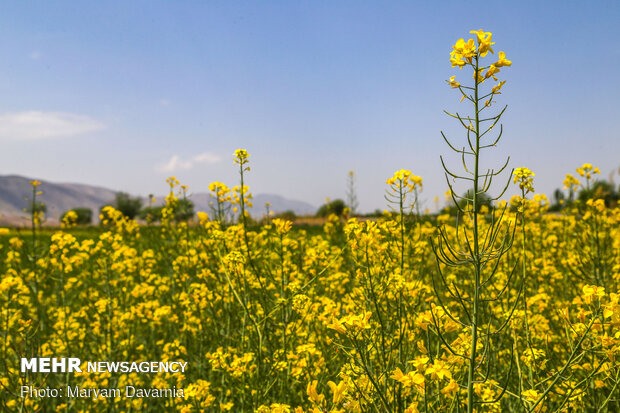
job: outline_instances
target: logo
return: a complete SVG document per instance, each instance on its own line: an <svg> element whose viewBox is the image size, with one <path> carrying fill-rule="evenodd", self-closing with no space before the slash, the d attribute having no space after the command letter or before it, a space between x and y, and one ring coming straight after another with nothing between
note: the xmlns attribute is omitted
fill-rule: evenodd
<svg viewBox="0 0 620 413"><path fill-rule="evenodd" d="M78 372L82 372L80 366L81 362L79 358L48 358L21 358L21 365L20 371L23 373L29 372L38 373L55 373Z"/></svg>

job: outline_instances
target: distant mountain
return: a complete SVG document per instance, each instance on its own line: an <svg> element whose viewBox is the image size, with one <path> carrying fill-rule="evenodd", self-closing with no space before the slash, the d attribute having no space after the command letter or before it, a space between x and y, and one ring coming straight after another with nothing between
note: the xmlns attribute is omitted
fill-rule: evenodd
<svg viewBox="0 0 620 413"><path fill-rule="evenodd" d="M54 183L40 179L42 185L37 189L44 193L37 199L46 204L47 210L46 217L49 224L53 225L57 224L60 217L64 212L73 208L81 207L90 208L96 214L100 207L113 202L117 191L106 188L82 184L68 183ZM0 176L0 225L28 225L28 215L25 211L31 201L32 193L31 178L14 175ZM254 196L253 207L248 211L256 217L261 217L266 212L265 205L268 201L270 205L269 209L275 213L291 211L298 215L307 215L316 213L316 207L305 202L287 199L281 196L272 194L259 194ZM196 211L209 211L212 198L209 193L197 193L190 196L190 200L194 203ZM162 200L164 196L159 196L157 200Z"/></svg>
<svg viewBox="0 0 620 413"><path fill-rule="evenodd" d="M109 189L88 185L68 183L54 183L40 179L41 184L37 189L43 193L37 198L47 206L46 216L51 224L57 223L60 217L64 212L73 208L82 207L89 208L96 212L103 205L111 203L115 196L115 191ZM32 199L32 188L30 181L34 179L15 175L0 176L0 220L13 225L19 225L21 220L26 219L28 215L25 211Z"/></svg>
<svg viewBox="0 0 620 413"><path fill-rule="evenodd" d="M259 215L265 213L266 209L266 204L269 203L269 210L278 213L288 211L292 211L299 215L314 215L318 208L310 204L303 201L287 199L281 196L274 194L258 194L252 199L253 207L250 213Z"/></svg>
<svg viewBox="0 0 620 413"><path fill-rule="evenodd" d="M286 211L292 211L297 215L312 215L317 211L316 207L306 202L295 200L291 200L275 194L259 194L253 196L252 203L253 207L248 209L251 215L258 218L267 213L266 204L269 203L269 210L277 214ZM210 205L214 200L211 194L206 193L191 194L189 198L194 204L196 211L210 211Z"/></svg>

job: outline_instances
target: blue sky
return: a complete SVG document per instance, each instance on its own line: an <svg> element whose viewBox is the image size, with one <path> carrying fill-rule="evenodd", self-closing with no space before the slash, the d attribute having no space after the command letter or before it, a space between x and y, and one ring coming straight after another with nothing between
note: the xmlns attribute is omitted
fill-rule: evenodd
<svg viewBox="0 0 620 413"><path fill-rule="evenodd" d="M166 193L165 178L173 174L193 192L206 192L209 183L218 180L233 186L238 181L231 154L241 146L250 152L252 169L247 179L253 193L274 193L320 205L327 198L345 198L348 170L355 170L361 211L385 208L385 180L401 167L424 177L423 205L433 209L433 198L447 189L438 158L443 155L457 167L439 133L443 130L460 143L465 136L442 111L467 111L467 106L445 82L451 75L466 76L449 65L451 44L478 27L492 32L496 51L504 50L514 66L502 70L500 78L507 81L496 107L509 105L503 120L504 136L498 148L484 154L488 166L499 165L509 154L511 167L527 166L536 172L536 190L550 194L576 166L589 161L600 168L605 179L614 171L619 184L620 148L617 121L620 99L620 1L528 1L508 2L448 1L255 1L94 1L37 1L4 3L0 22L0 174L18 174L60 182L88 183L144 195Z"/></svg>

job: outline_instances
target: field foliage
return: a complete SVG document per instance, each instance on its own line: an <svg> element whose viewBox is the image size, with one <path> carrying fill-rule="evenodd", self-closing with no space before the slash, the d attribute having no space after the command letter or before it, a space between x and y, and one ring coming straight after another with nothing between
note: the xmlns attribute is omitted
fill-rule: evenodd
<svg viewBox="0 0 620 413"><path fill-rule="evenodd" d="M453 77L448 82L472 108L471 115L447 114L465 129L466 143L458 146L444 135L447 143L463 159L463 172L455 172L444 163L453 207L438 215L421 215L417 200L423 179L403 169L387 179L386 198L391 211L375 219L330 215L320 230L307 231L284 219L268 219L257 226L245 211L252 199L245 181L249 172L249 154L244 149L234 152L241 184L230 189L217 181L210 186L215 199L212 212L199 212L191 224L179 218L178 209L186 190L172 177L160 224L139 225L112 207L102 210L100 227L76 228L69 213L62 229L45 233L40 229L40 210L32 207L32 231L2 230L0 272L0 405L5 412L214 412L505 412L620 412L620 210L592 191L599 169L584 163L565 183L568 196L559 212L550 212L547 197L534 191L534 173L526 168L479 171L479 161L485 150L492 150L499 138L490 138L505 108L487 116L504 83L496 78L500 69L511 65L502 51L492 64L482 65L482 60L493 52L490 32L473 31L477 39L456 41L450 58L453 66L473 69L473 86L464 86ZM187 361L185 374L20 373L21 357L78 357L84 361ZM48 398L20 397L23 384L38 387L121 388L125 386L183 389L183 397ZM504 202L492 189L493 178L515 185L521 193ZM44 197L33 182L32 205ZM456 183L465 182L467 193L458 197ZM589 196L573 199L579 191Z"/></svg>

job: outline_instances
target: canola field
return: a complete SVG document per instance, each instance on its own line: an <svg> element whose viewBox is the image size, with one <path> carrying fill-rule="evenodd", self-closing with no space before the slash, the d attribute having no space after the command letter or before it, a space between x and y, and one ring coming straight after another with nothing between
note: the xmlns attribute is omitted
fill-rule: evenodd
<svg viewBox="0 0 620 413"><path fill-rule="evenodd" d="M591 197L569 198L558 212L550 212L548 198L535 192L534 173L526 168L479 171L478 160L491 156L503 108L495 111L494 99L504 85L498 73L511 65L504 52L494 53L491 33L472 30L472 39L456 41L449 60L469 86L453 77L447 82L470 109L470 115L448 115L464 128L463 138L444 136L449 149L458 153L467 168L445 164L454 207L434 216L414 212L422 178L400 169L385 181L391 211L376 219L331 215L318 232L296 227L289 220L274 218L257 225L247 217L250 154L241 148L233 154L241 184L231 190L219 182L211 186L215 201L214 211L202 212L190 223L174 220L180 186L173 178L160 224L140 225L109 206L102 211L100 227L74 229L69 218L65 227L51 233L41 230L35 213L30 232L5 231L0 237L0 388L0 407L7 412L503 412L620 412L620 209L592 191L600 172L593 164L583 164L563 182L569 194L590 193ZM80 371L54 371L37 359L80 358ZM502 179L521 193L503 202L488 181ZM461 196L452 183L461 181L472 190ZM235 207L234 220L221 212ZM485 196L498 199L490 205L482 202Z"/></svg>

